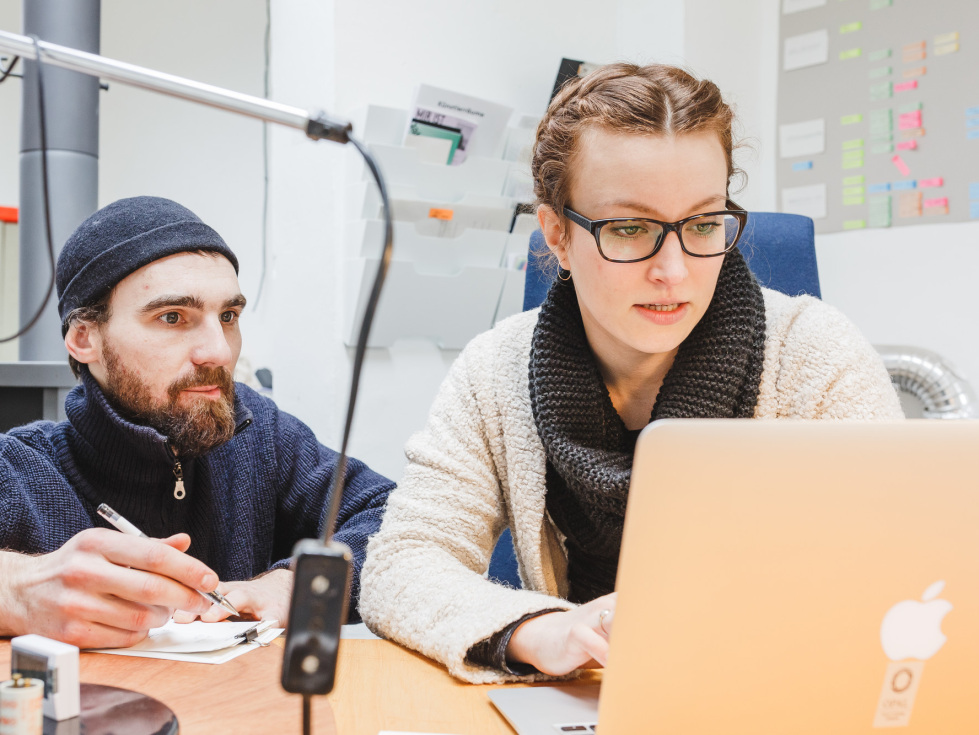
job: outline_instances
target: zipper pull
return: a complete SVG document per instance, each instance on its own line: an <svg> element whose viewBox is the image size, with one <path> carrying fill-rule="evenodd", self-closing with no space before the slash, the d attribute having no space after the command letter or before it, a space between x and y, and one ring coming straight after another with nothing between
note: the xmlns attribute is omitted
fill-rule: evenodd
<svg viewBox="0 0 979 735"><path fill-rule="evenodd" d="M185 498L186 494L183 479L183 475L181 463L178 461L174 463L173 472L176 479L173 495L176 500L181 500Z"/></svg>

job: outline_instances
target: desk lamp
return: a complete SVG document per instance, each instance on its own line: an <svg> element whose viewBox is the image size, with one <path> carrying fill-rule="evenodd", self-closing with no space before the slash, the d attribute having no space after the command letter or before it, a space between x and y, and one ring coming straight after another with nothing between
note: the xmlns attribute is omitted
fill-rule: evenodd
<svg viewBox="0 0 979 735"><path fill-rule="evenodd" d="M38 62L38 87L42 86L42 66L48 64L196 102L239 114L303 130L311 139L353 144L365 161L380 191L385 221L384 247L359 332L343 437L321 539L304 539L293 550L294 581L281 681L285 690L303 695L303 732L311 732L311 696L327 693L333 689L341 624L346 619L351 560L350 549L332 539L342 496L347 459L346 453L370 328L392 254L393 228L387 191L379 169L365 145L350 136L352 126L346 121L236 92L28 37L0 31L0 50ZM39 94L45 217L53 285L54 276L46 161L47 157L43 94Z"/></svg>

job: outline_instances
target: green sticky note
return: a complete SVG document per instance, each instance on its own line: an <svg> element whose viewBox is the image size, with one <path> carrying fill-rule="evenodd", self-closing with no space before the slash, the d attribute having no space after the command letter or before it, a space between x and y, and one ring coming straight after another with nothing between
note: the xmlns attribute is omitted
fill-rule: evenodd
<svg viewBox="0 0 979 735"><path fill-rule="evenodd" d="M891 75L893 70L891 66L884 66L880 67L877 67L869 71L869 79L877 79L889 76Z"/></svg>
<svg viewBox="0 0 979 735"><path fill-rule="evenodd" d="M864 155L863 149L862 149L844 151L842 157L844 161L849 160L863 159Z"/></svg>
<svg viewBox="0 0 979 735"><path fill-rule="evenodd" d="M858 21L842 25L840 28L840 34L846 34L858 31L862 29L862 23Z"/></svg>
<svg viewBox="0 0 979 735"><path fill-rule="evenodd" d="M892 217L890 207L885 211L871 211L869 215L869 225L872 227L890 227L892 223Z"/></svg>
<svg viewBox="0 0 979 735"><path fill-rule="evenodd" d="M844 160L842 163L842 169L849 169L862 168L864 164L864 160L862 157L858 159L848 160Z"/></svg>
<svg viewBox="0 0 979 735"><path fill-rule="evenodd" d="M879 10L887 8L892 6L893 0L870 0L870 10Z"/></svg>
<svg viewBox="0 0 979 735"><path fill-rule="evenodd" d="M851 175L843 179L843 186L854 186L864 184L866 178L862 175Z"/></svg>
<svg viewBox="0 0 979 735"><path fill-rule="evenodd" d="M852 196L850 197L844 197L843 202L843 206L853 206L862 205L866 202L863 196Z"/></svg>
<svg viewBox="0 0 979 735"><path fill-rule="evenodd" d="M880 61L887 58L891 57L891 48L884 48L869 53L867 58L871 61Z"/></svg>
<svg viewBox="0 0 979 735"><path fill-rule="evenodd" d="M878 84L871 85L869 92L870 100L873 101L879 101L891 98L893 93L891 81L886 81Z"/></svg>
<svg viewBox="0 0 979 735"><path fill-rule="evenodd" d="M846 115L841 117L840 121L842 125L848 125L862 122L862 114L852 114Z"/></svg>
<svg viewBox="0 0 979 735"><path fill-rule="evenodd" d="M904 114L915 111L922 110L922 103L918 102L916 103L911 103L903 105L898 109L898 114Z"/></svg>
<svg viewBox="0 0 979 735"><path fill-rule="evenodd" d="M880 142L873 145L871 149L871 153L876 154L880 154L893 153L894 147L892 143L886 142Z"/></svg>
<svg viewBox="0 0 979 735"><path fill-rule="evenodd" d="M861 186L852 186L850 187L844 187L842 193L845 198L850 197L863 197L865 193L865 187Z"/></svg>
<svg viewBox="0 0 979 735"><path fill-rule="evenodd" d="M839 60L847 60L857 58L861 56L862 52L861 48L854 48L839 52Z"/></svg>
<svg viewBox="0 0 979 735"><path fill-rule="evenodd" d="M843 229L846 230L862 229L866 227L866 222L863 220L848 220L843 222Z"/></svg>
<svg viewBox="0 0 979 735"><path fill-rule="evenodd" d="M851 150L863 148L864 144L864 139L851 139L843 142L842 146L843 150Z"/></svg>

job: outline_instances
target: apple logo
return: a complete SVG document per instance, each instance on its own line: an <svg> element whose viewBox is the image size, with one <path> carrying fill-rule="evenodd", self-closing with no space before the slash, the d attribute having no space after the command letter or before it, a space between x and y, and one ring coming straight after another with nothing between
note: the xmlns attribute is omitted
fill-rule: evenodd
<svg viewBox="0 0 979 735"><path fill-rule="evenodd" d="M937 581L929 586L922 596L922 601L904 600L893 606L885 615L881 627L880 634L882 646L887 657L893 661L899 661L910 658L924 661L934 656L947 640L941 629L942 619L954 607L949 601L937 598L944 588L945 581Z"/></svg>

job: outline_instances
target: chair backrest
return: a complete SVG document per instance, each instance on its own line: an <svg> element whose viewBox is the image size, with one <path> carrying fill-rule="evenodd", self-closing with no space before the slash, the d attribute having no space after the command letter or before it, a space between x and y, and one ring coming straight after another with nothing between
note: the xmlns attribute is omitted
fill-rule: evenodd
<svg viewBox="0 0 979 735"><path fill-rule="evenodd" d="M803 294L821 297L814 242L814 226L811 219L800 215L777 213L751 213L738 247L761 285L793 296ZM542 233L538 230L531 235L525 284L523 307L525 311L540 306L556 274L550 264ZM521 587L510 531L506 530L496 546L489 568L489 578L516 587Z"/></svg>
<svg viewBox="0 0 979 735"><path fill-rule="evenodd" d="M793 296L803 294L821 297L814 242L814 226L811 219L802 215L760 212L750 214L747 226L738 246L752 271L761 285ZM533 232L530 240L523 306L524 310L535 308L542 303L555 275L546 255L547 250L540 230Z"/></svg>

